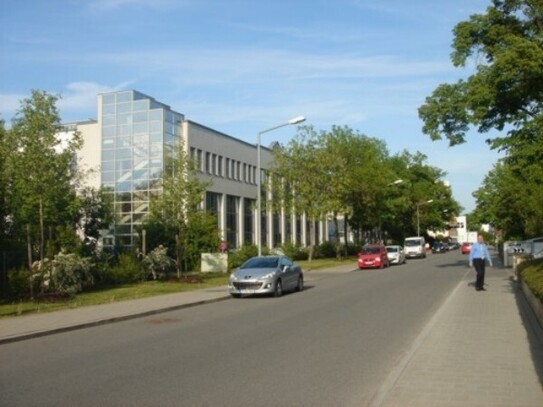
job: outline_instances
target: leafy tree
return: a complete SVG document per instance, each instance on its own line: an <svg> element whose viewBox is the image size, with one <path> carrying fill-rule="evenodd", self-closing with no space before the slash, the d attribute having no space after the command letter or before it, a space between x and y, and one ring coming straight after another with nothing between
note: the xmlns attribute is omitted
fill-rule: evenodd
<svg viewBox="0 0 543 407"><path fill-rule="evenodd" d="M325 164L327 160L319 143L319 133L311 126L300 126L296 137L289 142L288 146L276 148L274 152L274 161L270 170L274 180L271 184L267 183L269 188L273 188L273 194L276 206L275 211L282 207L289 213L293 213L298 216L304 215L309 219L310 235L309 260L312 259L316 242L315 229L315 222L321 219L326 214L329 207L328 196L325 190L333 180L334 174L330 173Z"/></svg>
<svg viewBox="0 0 543 407"><path fill-rule="evenodd" d="M186 271L193 267L199 258L201 252L215 250L219 242L219 236L216 220L214 216L205 212L201 205L206 188L211 183L202 181L193 163L186 154L183 142L179 141L166 157L166 164L162 179L162 193L151 201L149 216L143 227L155 232L164 231L169 235L162 235L162 243L172 248L176 262L177 277L180 278L182 269Z"/></svg>
<svg viewBox="0 0 543 407"><path fill-rule="evenodd" d="M485 14L472 15L468 21L461 22L455 26L452 59L453 64L457 67L465 66L469 58L476 54L479 62L474 73L466 80L460 80L455 84L440 84L418 111L424 122L423 131L435 141L445 135L451 145L464 142L470 125L477 126L479 132L484 133L492 129L500 131L509 128L507 137L500 137L489 141L493 148L512 149L519 143L543 137L543 3L539 0L494 0Z"/></svg>
<svg viewBox="0 0 543 407"><path fill-rule="evenodd" d="M452 61L456 67L463 67L471 57L477 56L475 74L454 84L440 84L419 109L419 115L424 121L423 131L435 140L445 137L451 145L463 143L470 126L475 126L481 134L496 129L501 135L487 140L491 148L506 151L506 158L487 178L482 188L474 194L478 199L477 218L487 217L504 229L505 235L514 236L543 233L541 218L543 164L543 2L539 0L493 0L485 14L477 14L455 26Z"/></svg>
<svg viewBox="0 0 543 407"><path fill-rule="evenodd" d="M31 250L34 241L38 241L37 250L39 259L43 261L45 253L46 236L48 229L50 238L54 239L53 233L57 227L67 225L73 228L77 218L78 205L75 187L76 170L73 161L75 154L81 143L80 135L76 132L71 140L60 140L57 135L61 128L59 115L56 107L57 97L42 91L32 91L31 97L22 101L20 109L13 121L11 129L8 133L11 153L6 164L10 171L12 189L10 207L10 214L15 232L22 236L26 228L29 251L29 266L32 262ZM35 230L38 238L31 238Z"/></svg>

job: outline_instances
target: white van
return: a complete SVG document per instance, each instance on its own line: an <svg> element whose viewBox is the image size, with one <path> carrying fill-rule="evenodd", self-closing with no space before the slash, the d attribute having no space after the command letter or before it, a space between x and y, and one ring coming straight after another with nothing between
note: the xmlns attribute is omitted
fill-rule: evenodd
<svg viewBox="0 0 543 407"><path fill-rule="evenodd" d="M404 240L404 248L405 254L407 258L426 258L425 243L426 243L424 237L419 236L417 237L409 237Z"/></svg>

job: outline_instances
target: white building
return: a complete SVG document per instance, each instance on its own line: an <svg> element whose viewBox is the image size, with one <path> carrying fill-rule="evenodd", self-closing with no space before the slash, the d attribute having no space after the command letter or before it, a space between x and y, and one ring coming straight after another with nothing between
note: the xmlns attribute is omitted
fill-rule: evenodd
<svg viewBox="0 0 543 407"><path fill-rule="evenodd" d="M84 145L80 152L79 163L84 170L92 170L87 177L87 185L94 187L104 186L112 190L116 219L104 240L104 246L134 247L138 241L137 229L148 212L150 199L161 192L158 181L163 170L165 153L174 147L175 141L182 137L187 152L198 163L202 178L212 180L212 184L207 190L203 204L205 208L217 214L219 231L232 249L247 244L256 244L257 150L256 146L186 119L183 114L173 111L170 107L134 90L98 94L97 120L73 123L67 126L66 132L77 130L82 134ZM262 245L271 248L286 242L302 245L308 244L309 223L302 217L288 217L284 215L267 213L263 204L262 217ZM267 168L272 158L271 149L261 147L261 168ZM319 222L317 229L318 243L328 239L327 222Z"/></svg>

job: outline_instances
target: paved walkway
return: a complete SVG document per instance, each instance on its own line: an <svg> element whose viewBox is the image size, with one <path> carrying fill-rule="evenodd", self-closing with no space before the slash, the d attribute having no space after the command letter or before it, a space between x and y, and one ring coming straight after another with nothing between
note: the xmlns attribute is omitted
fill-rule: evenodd
<svg viewBox="0 0 543 407"><path fill-rule="evenodd" d="M434 407L445 406L510 406L543 407L543 331L521 293L516 282L512 281L511 269L497 268L487 268L486 285L487 291L476 292L473 286L474 273L469 271L401 359L373 400L371 406L393 407L398 406ZM0 319L0 344L33 337L116 321L216 301L227 299L226 287L216 287L199 291L159 296L150 298L22 317ZM344 266L333 271L346 272L354 270L351 266ZM307 279L312 278L310 272Z"/></svg>
<svg viewBox="0 0 543 407"><path fill-rule="evenodd" d="M397 407L481 406L514 406L543 407L543 332L516 282L512 280L512 269L498 268L487 268L485 279L486 291L474 291L474 271L467 271L464 278L437 312L390 376L373 401L372 406Z"/></svg>

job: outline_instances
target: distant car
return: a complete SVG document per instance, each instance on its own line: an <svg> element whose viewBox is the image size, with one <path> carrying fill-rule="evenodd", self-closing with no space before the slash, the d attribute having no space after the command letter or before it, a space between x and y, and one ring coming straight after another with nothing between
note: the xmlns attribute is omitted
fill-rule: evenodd
<svg viewBox="0 0 543 407"><path fill-rule="evenodd" d="M388 259L390 264L403 264L407 261L406 260L405 252L402 246L396 245L388 245L390 246L386 246L387 254Z"/></svg>
<svg viewBox="0 0 543 407"><path fill-rule="evenodd" d="M367 268L380 268L389 267L390 263L389 263L387 251L385 246L377 244L372 244L368 245L364 245L358 255L358 266L360 269Z"/></svg>
<svg viewBox="0 0 543 407"><path fill-rule="evenodd" d="M457 242L450 242L448 246L448 249L451 250L459 249L460 248L460 244Z"/></svg>
<svg viewBox="0 0 543 407"><path fill-rule="evenodd" d="M465 242L460 246L460 250L462 254L469 254L471 250L472 243L470 242Z"/></svg>
<svg viewBox="0 0 543 407"><path fill-rule="evenodd" d="M432 253L445 253L447 250L446 245L440 242L435 242L432 247Z"/></svg>
<svg viewBox="0 0 543 407"><path fill-rule="evenodd" d="M229 282L229 292L232 296L237 298L243 295L266 294L271 294L278 298L286 291L293 290L302 291L304 287L303 272L300 266L295 263L288 257L281 255L273 256L258 256L250 258L245 262L234 272L230 275Z"/></svg>

